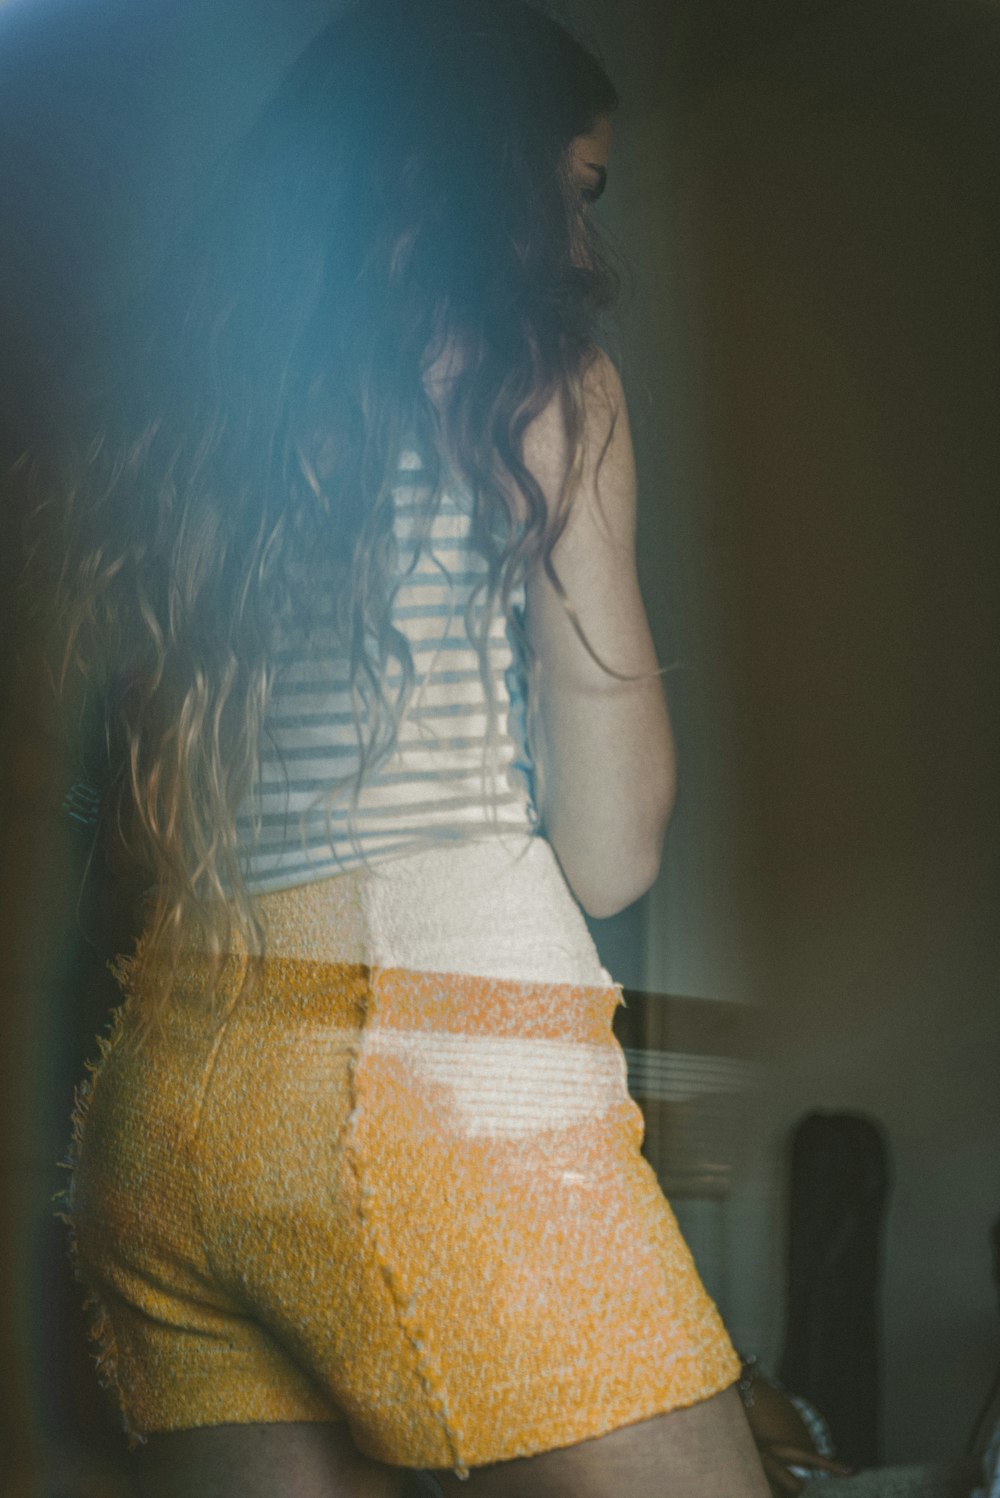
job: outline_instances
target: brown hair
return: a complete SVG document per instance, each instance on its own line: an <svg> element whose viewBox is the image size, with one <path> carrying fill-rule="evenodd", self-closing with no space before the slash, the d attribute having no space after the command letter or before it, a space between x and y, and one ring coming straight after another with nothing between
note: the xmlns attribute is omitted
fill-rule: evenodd
<svg viewBox="0 0 1000 1498"><path fill-rule="evenodd" d="M100 356L101 377L52 452L35 465L35 483L56 529L65 660L105 687L112 774L106 821L151 879L151 909L141 953L145 990L164 1000L180 945L192 928L217 957L239 942L259 952L262 939L245 883L235 812L254 781L271 688L274 629L290 623L307 631L320 584L334 593L338 634L350 663L363 774L392 748L413 668L406 642L392 627L391 485L403 445L415 441L429 469L431 516L450 461L474 493L474 540L490 565L472 613L486 687L485 636L491 614L551 550L566 521L577 468L573 461L553 514L521 456L525 429L554 398L560 402L571 454L582 448L583 383L616 282L604 244L582 217L567 165L569 143L618 103L602 65L562 24L524 0L367 0L354 4L311 44L227 164L211 203ZM457 345L464 355L442 418L421 377L441 351ZM402 666L403 690L390 696L384 683L389 662Z"/></svg>

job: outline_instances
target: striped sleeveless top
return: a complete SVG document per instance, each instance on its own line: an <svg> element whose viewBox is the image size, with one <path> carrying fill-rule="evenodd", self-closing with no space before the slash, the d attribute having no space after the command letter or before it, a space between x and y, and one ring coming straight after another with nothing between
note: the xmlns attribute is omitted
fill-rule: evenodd
<svg viewBox="0 0 1000 1498"><path fill-rule="evenodd" d="M402 455L393 489L394 533L400 572L390 622L407 639L415 678L392 754L368 768L354 805L350 791L360 760L347 663L321 613L307 647L282 640L274 658L275 679L261 741L259 777L236 816L248 890L258 892L287 888L447 842L540 832L525 729L526 675L522 652L506 618L497 615L490 621L487 658L496 714L493 752L489 753L487 704L476 647L468 632L464 611L475 586L486 576L487 562L471 545L472 497L466 486L453 479L447 483L426 537L418 535L420 496L426 494L419 454L409 450ZM402 680L401 666L391 661L385 681L390 703ZM523 619L524 585L512 596L511 613Z"/></svg>

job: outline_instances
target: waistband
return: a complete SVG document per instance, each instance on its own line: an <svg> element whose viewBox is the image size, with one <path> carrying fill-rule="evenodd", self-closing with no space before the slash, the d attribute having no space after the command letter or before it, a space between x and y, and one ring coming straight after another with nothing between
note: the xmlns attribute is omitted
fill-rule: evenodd
<svg viewBox="0 0 1000 1498"><path fill-rule="evenodd" d="M603 1047L614 1045L610 1022L622 999L620 987L612 984L543 983L464 974L317 962L306 959L272 956L261 961L252 984L244 984L246 960L231 959L223 972L214 1018L205 1006L207 959L189 953L176 971L175 987L165 1024L166 1034L210 1035L220 1028L253 1030L255 1039L316 1033L403 1032L415 1046L423 1035L438 1050L443 1037L509 1042L512 1053L532 1041Z"/></svg>
<svg viewBox="0 0 1000 1498"><path fill-rule="evenodd" d="M551 846L539 836L464 842L364 866L325 879L256 896L254 908L264 930L266 956L387 969L459 974L519 981L606 987L614 981L601 963L582 913L567 884Z"/></svg>
<svg viewBox="0 0 1000 1498"><path fill-rule="evenodd" d="M350 1031L381 1026L409 1031L516 1037L607 1044L612 1013L622 1001L621 989L602 965L586 924L548 842L536 835L525 839L471 843L431 850L255 897L254 906L264 934L264 953L253 959L237 940L217 971L198 947L186 946L172 969L172 998L157 1020L177 1043L185 1030L191 1040L234 1022L294 1030L313 1025ZM133 961L119 959L119 977L133 1015L143 1008Z"/></svg>

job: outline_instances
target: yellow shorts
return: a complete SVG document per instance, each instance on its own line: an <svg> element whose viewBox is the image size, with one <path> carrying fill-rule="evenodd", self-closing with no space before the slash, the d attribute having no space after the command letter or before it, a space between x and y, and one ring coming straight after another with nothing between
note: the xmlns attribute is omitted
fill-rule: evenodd
<svg viewBox="0 0 1000 1498"><path fill-rule="evenodd" d="M138 995L127 995L78 1098L66 1206L77 1273L87 1287L100 1374L117 1402L132 1445L152 1432L229 1423L345 1420L360 1451L391 1465L456 1471L565 1446L709 1397L737 1380L740 1366L641 1148L643 1117L627 1092L624 1055L611 1030L621 991L614 986L432 971L290 953L275 943L256 995L233 1001L221 1030L207 1021L202 958L185 959L166 1025L140 1049L134 1044ZM351 894L351 874L260 899L277 932L306 928L325 896Z"/></svg>

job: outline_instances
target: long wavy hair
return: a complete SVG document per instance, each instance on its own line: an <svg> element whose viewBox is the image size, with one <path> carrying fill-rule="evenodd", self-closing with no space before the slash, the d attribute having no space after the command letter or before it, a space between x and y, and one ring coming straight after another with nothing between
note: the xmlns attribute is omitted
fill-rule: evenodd
<svg viewBox="0 0 1000 1498"><path fill-rule="evenodd" d="M540 560L547 568L571 506L583 437L583 384L617 280L607 248L583 214L569 170L569 144L618 103L604 68L562 23L524 0L357 0L313 41L227 162L209 203L101 358L101 387L33 472L48 520L66 669L100 684L107 704L110 786L104 802L108 832L150 882L138 980L152 1010L168 996L176 960L192 929L217 963L235 946L259 955L264 941L247 888L235 813L254 783L272 683L276 629L309 629L321 593L334 600L335 630L349 664L361 757L357 781L392 749L413 671L406 641L391 625L394 566L391 492L400 452L415 443L429 470L428 524L450 465L472 490L474 542L489 564L473 625L488 692L485 650L489 618ZM560 401L571 460L559 502L552 511L521 456L525 429L554 398ZM423 377L440 355L461 350L444 405L429 396ZM402 687L390 694L385 685L389 663L402 667Z"/></svg>

